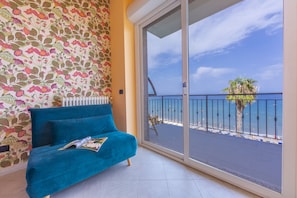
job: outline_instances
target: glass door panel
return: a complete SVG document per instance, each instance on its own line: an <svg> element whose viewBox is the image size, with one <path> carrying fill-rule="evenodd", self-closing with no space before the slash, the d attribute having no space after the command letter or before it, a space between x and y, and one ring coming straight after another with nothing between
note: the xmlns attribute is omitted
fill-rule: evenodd
<svg viewBox="0 0 297 198"><path fill-rule="evenodd" d="M155 145L180 153L183 153L183 123L182 92L182 62L181 39L181 8L177 6L177 8L166 14L150 24L143 29L144 47L145 51L144 55L145 75L144 82L147 86L146 90L144 90L146 96L145 99L145 115L146 125L144 135L144 140Z"/></svg>
<svg viewBox="0 0 297 198"><path fill-rule="evenodd" d="M189 111L189 157L193 160L198 161L235 175L281 193L282 135L282 95L283 38L282 25L283 12L282 1L277 0L259 1L246 0L219 11L213 6L202 5L200 0L190 0L189 5L189 70L190 82Z"/></svg>

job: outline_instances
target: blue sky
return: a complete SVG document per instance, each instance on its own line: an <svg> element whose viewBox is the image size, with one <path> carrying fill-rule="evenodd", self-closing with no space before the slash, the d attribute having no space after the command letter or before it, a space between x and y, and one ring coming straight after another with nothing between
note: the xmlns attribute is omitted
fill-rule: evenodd
<svg viewBox="0 0 297 198"><path fill-rule="evenodd" d="M282 41L283 37L283 13L282 0L245 0L216 14L202 20L190 26L189 31L189 78L190 94L204 94L223 93L222 89L228 86L228 81L240 77L256 79L259 92L282 92L283 70L283 45ZM149 76L153 82L157 91L158 95L169 94L182 94L181 63L181 30L174 33L161 39L149 33L148 36L148 66Z"/></svg>

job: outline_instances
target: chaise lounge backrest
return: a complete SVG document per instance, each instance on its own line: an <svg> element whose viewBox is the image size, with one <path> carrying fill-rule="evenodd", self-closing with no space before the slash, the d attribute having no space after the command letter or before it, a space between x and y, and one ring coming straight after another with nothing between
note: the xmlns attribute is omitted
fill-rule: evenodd
<svg viewBox="0 0 297 198"><path fill-rule="evenodd" d="M112 115L112 109L110 104L102 104L98 105L75 106L67 107L62 107L46 108L46 114L44 108L33 108L29 109L31 114L32 122L32 146L33 148L46 145L50 145L53 141L53 137L51 133L50 121L55 120L71 119L98 116L108 115Z"/></svg>

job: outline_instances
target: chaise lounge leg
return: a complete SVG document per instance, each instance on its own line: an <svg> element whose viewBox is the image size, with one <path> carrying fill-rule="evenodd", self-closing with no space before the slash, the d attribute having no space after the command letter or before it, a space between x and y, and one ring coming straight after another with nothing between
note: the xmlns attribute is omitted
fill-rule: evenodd
<svg viewBox="0 0 297 198"><path fill-rule="evenodd" d="M131 160L129 159L127 159L128 166L131 166Z"/></svg>

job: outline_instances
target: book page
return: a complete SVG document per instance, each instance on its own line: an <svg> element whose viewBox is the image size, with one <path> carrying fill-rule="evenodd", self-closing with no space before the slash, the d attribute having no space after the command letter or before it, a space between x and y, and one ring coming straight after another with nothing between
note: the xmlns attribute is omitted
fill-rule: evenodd
<svg viewBox="0 0 297 198"><path fill-rule="evenodd" d="M81 145L81 148L89 149L94 151L98 152L102 145L107 139L107 137L103 137L105 138L92 138L88 141Z"/></svg>
<svg viewBox="0 0 297 198"><path fill-rule="evenodd" d="M93 151L98 152L102 145L107 139L107 137L99 138L91 138L90 136L85 138L84 138L80 140L75 140L67 144L63 147L57 150L64 150L70 148L75 148L88 149Z"/></svg>

